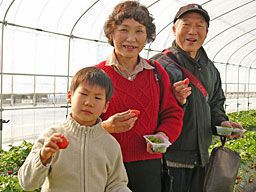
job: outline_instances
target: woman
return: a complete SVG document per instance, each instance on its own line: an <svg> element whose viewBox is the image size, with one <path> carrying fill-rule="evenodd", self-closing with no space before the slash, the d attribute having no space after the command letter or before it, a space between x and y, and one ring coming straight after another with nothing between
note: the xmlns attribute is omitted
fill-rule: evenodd
<svg viewBox="0 0 256 192"><path fill-rule="evenodd" d="M155 36L155 27L153 20L146 7L135 1L124 1L116 6L103 27L110 44L114 47L113 53L104 61L97 65L97 66L105 71L109 75L113 82L114 88L114 95L111 100L107 111L102 117L104 121L102 126L115 137L120 144L122 151L123 159L129 180L128 187L134 192L161 192L161 160L162 154L153 151L150 145L145 143L144 135L155 134L169 140L172 144L180 134L182 125L183 112L177 103L171 91L169 81L168 75L162 67L156 62L152 65L146 60L139 56L145 44L154 40ZM159 83L153 70L156 67L161 79ZM139 117L130 109L135 109L140 111ZM161 99L160 96L160 88L159 84L161 82Z"/></svg>

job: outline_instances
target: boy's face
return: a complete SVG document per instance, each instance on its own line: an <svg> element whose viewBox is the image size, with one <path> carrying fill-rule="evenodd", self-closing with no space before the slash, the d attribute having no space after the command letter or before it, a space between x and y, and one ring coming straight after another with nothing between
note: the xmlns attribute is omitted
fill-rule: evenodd
<svg viewBox="0 0 256 192"><path fill-rule="evenodd" d="M73 94L69 91L67 95L68 101L71 105L72 112L72 116L79 124L89 126L95 125L98 117L103 113L106 112L109 102L106 102L106 93L105 89L101 87L96 85L94 86L89 85L86 81L83 81L77 88Z"/></svg>

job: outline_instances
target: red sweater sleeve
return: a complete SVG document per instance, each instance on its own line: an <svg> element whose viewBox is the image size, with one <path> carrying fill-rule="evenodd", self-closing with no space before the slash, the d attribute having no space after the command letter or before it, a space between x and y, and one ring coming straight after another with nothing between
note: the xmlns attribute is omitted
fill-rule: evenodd
<svg viewBox="0 0 256 192"><path fill-rule="evenodd" d="M168 136L171 143L174 143L178 137L180 135L183 123L183 119L184 113L182 109L178 104L178 103L175 98L172 90L172 86L171 84L167 73L159 63L155 61L155 64L158 70L158 72L161 77L161 86L162 96L160 104L161 104L160 108L159 123L157 131L159 131L163 132Z"/></svg>

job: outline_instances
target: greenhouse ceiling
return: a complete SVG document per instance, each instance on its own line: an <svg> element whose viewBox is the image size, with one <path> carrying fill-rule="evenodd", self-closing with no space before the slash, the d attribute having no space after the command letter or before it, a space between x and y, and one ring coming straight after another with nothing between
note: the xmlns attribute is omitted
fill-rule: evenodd
<svg viewBox="0 0 256 192"><path fill-rule="evenodd" d="M140 2L148 7L155 19L155 23L157 27L157 38L153 43L146 46L144 51L159 51L169 46L174 38L171 32L172 20L179 7L188 3L197 3L202 5L209 13L211 18L208 36L205 42L204 46L209 56L214 62L252 68L256 67L256 0L207 0L209 1L197 0L192 1L184 0L141 0ZM86 41L93 43L101 43L107 45L103 30L103 24L113 8L120 0L53 0L0 0L0 21L2 24L2 31L5 39L8 35L7 31L39 34L44 33L51 35ZM25 47L26 41L26 36L21 42ZM3 49L10 47L14 49L12 46L3 47ZM96 61L93 58L91 62Z"/></svg>

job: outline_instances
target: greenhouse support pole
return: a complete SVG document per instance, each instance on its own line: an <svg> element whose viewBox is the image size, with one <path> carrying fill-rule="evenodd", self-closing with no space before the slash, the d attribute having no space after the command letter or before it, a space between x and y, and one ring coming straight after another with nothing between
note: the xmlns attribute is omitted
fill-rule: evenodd
<svg viewBox="0 0 256 192"><path fill-rule="evenodd" d="M2 114L3 109L2 106L2 97L3 87L2 89L3 81L3 41L4 25L4 21L2 24L1 36L0 45L1 43L0 50L0 73L1 77L0 82L1 80L0 89L0 149L2 149L2 131L3 127Z"/></svg>
<svg viewBox="0 0 256 192"><path fill-rule="evenodd" d="M71 59L70 60L71 55L70 57L71 53L71 41L74 36L73 37L73 32L77 24L84 15L96 4L101 0L96 0L92 5L83 12L81 16L77 19L70 32L69 40L68 49L68 63L67 78L67 92L69 89L70 73L70 61ZM68 107L69 108L68 104L67 102L66 109L67 107L66 114L66 118L67 116L69 111Z"/></svg>
<svg viewBox="0 0 256 192"><path fill-rule="evenodd" d="M0 123L0 149L2 149L2 120ZM1 113L2 113L2 112L1 111Z"/></svg>
<svg viewBox="0 0 256 192"><path fill-rule="evenodd" d="M4 121L2 118L2 114L3 110L2 101L3 85L3 52L4 36L4 28L7 23L6 21L6 17L8 12L15 1L16 0L13 0L10 4L5 13L4 16L2 24L1 38L0 55L0 72L1 76L0 93L0 149L2 149L2 137L3 123L7 123L10 121Z"/></svg>

